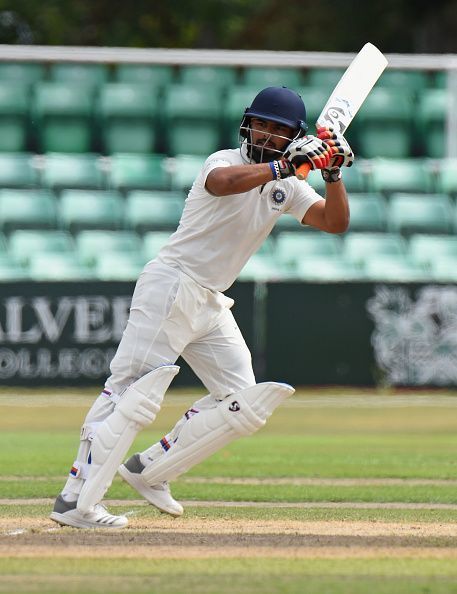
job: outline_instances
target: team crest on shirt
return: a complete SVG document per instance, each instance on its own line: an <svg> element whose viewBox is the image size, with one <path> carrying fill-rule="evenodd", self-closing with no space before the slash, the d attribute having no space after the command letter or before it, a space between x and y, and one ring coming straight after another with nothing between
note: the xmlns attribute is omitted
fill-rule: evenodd
<svg viewBox="0 0 457 594"><path fill-rule="evenodd" d="M273 202L274 205L278 206L283 204L286 198L286 196L284 191L285 190L276 188L272 191L271 196L271 198Z"/></svg>

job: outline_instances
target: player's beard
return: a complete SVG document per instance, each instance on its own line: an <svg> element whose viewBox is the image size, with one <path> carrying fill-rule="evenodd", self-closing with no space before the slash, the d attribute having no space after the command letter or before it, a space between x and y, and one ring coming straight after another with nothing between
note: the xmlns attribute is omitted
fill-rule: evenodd
<svg viewBox="0 0 457 594"><path fill-rule="evenodd" d="M282 153L277 150L273 150L255 145L251 145L250 157L257 163L264 163L269 162L273 160L281 158Z"/></svg>

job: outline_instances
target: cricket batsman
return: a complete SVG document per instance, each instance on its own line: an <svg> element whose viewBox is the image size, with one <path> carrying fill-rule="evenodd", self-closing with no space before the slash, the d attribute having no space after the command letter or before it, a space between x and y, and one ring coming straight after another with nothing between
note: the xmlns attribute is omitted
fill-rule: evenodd
<svg viewBox="0 0 457 594"><path fill-rule="evenodd" d="M179 225L157 257L146 265L136 284L127 325L110 367L111 374L82 425L78 452L63 490L58 496L50 517L59 524L82 528L121 528L127 525L127 517L111 515L101 502L116 472L151 504L163 512L176 516L183 514L183 508L171 495L168 483L240 436L251 435L261 427L279 404L294 391L289 385L274 382L256 383L250 353L231 311L234 301L224 295L251 256L268 236L280 216L290 214L302 224L330 233L342 233L348 228L349 208L340 168L353 164L353 153L345 138L330 128L318 128L316 136L307 134L305 105L297 93L285 87L268 87L259 92L243 115L240 127L240 148L217 151L208 157L188 194ZM170 383L179 370L175 363L179 356L183 357L206 387L208 395L197 401L159 442L122 463L138 432L154 421ZM325 199L306 182L298 180L294 173L303 163L320 170L325 181Z"/></svg>

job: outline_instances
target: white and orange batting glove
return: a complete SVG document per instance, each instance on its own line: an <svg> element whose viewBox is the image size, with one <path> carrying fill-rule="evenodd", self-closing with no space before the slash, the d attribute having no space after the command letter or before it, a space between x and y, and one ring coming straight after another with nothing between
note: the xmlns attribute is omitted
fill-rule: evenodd
<svg viewBox="0 0 457 594"><path fill-rule="evenodd" d="M322 176L324 180L329 183L335 182L341 180L341 175L340 166L351 167L354 161L354 155L350 146L344 136L336 132L333 127L317 127L317 137L326 143L332 150L332 157L330 160L329 166L322 168Z"/></svg>
<svg viewBox="0 0 457 594"><path fill-rule="evenodd" d="M287 147L284 153L284 159L290 163L295 170L304 164L308 164L311 169L322 169L329 166L333 155L333 150L323 139L310 135L305 137L292 141Z"/></svg>

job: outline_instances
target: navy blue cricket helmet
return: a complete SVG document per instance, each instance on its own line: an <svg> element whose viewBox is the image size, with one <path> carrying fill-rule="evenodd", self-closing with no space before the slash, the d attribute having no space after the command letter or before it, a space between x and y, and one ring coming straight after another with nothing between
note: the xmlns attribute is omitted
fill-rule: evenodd
<svg viewBox="0 0 457 594"><path fill-rule="evenodd" d="M308 128L306 122L306 111L304 103L300 95L294 91L284 86L282 87L268 87L259 92L252 102L251 106L245 110L240 129L240 134L242 138L246 138L248 134L250 118L255 117L266 120L275 122L287 126L296 131L296 137L300 137L305 135Z"/></svg>

